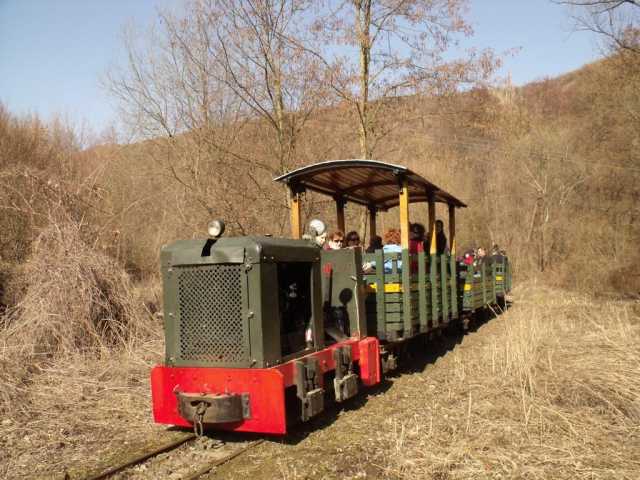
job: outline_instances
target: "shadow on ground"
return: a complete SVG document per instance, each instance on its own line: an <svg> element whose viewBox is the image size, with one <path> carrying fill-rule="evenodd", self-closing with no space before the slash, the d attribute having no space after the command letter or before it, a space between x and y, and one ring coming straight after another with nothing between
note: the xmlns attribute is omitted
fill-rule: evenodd
<svg viewBox="0 0 640 480"><path fill-rule="evenodd" d="M306 423L300 423L291 427L288 434L284 437L245 433L231 432L210 431L205 433L207 437L226 442L239 442L263 439L267 441L292 445L298 444L314 432L333 424L343 411L356 410L364 407L370 398L383 394L393 387L394 381L404 375L410 374L421 373L429 366L464 342L465 339L474 334L485 324L503 314L511 307L511 303L507 302L503 309L497 306L479 310L466 321L443 330L441 334L429 337L425 335L413 339L401 358L399 368L384 375L380 384L373 387L361 390L358 395L341 404L334 401L325 405L325 410L317 417Z"/></svg>

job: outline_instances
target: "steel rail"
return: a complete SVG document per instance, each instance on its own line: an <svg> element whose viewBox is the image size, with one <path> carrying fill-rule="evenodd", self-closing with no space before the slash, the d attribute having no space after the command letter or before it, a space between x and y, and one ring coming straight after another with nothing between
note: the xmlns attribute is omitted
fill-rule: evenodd
<svg viewBox="0 0 640 480"><path fill-rule="evenodd" d="M198 437L194 434L190 434L179 439L167 443L157 448L131 458L124 462L115 466L109 468L97 474L93 474L82 479L83 480L103 480L130 467L143 462L162 453L176 449L185 443ZM218 459L204 467L181 478L181 480L195 480L208 473L213 469L233 459L254 447L264 442L264 439L260 439L234 451L222 458Z"/></svg>
<svg viewBox="0 0 640 480"><path fill-rule="evenodd" d="M94 474L83 478L83 480L102 480L127 468L140 463L150 458L177 448L187 442L196 438L196 434L192 433L179 439L167 443L157 448L131 458L128 460L118 465L109 468L97 474Z"/></svg>
<svg viewBox="0 0 640 480"><path fill-rule="evenodd" d="M181 480L195 480L204 475L208 473L213 469L233 459L242 454L248 450L264 442L264 439L259 439L233 452L222 458L217 460L202 468L186 476L181 478Z"/></svg>

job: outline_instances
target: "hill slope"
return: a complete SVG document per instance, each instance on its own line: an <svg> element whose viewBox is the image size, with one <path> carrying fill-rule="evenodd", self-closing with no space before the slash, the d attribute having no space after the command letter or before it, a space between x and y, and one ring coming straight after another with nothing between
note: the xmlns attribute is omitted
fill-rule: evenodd
<svg viewBox="0 0 640 480"><path fill-rule="evenodd" d="M640 292L640 278L629 283L618 281L630 261L640 261L634 241L640 238L639 212L640 198L640 120L635 112L640 111L640 62L614 56L562 76L517 88L509 87L476 90L439 97L401 97L382 107L384 122L375 158L409 166L465 201L470 207L462 212L459 224L461 246L500 244L512 254L518 274L528 275L551 271L555 282L580 288L603 288L602 275L606 276L605 291L625 290L633 294ZM270 180L279 170L273 160L273 140L266 125L255 121L244 121L172 139L158 139L100 153L94 160L109 167L99 179L106 203L118 217L110 224L119 231L119 245L131 266L145 273L156 272L158 247L171 239L201 233L210 217L224 217L232 233L264 232L288 234L286 193ZM321 160L357 157L357 137L351 113L340 106L316 112L299 135L291 168ZM329 200L309 195L304 217L320 216L333 223L333 206ZM355 206L347 207L348 229L362 230L365 213ZM412 220L426 221L426 208L412 205ZM394 211L383 218L384 225L391 226L397 221ZM598 268L583 269L585 257Z"/></svg>

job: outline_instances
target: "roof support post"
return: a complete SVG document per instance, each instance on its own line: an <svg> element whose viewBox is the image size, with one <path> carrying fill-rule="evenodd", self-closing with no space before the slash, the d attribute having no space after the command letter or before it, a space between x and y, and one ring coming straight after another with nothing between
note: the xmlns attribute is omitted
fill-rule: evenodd
<svg viewBox="0 0 640 480"><path fill-rule="evenodd" d="M369 217L369 236L370 242L377 235L376 214L377 212L375 206L370 206L368 207Z"/></svg>
<svg viewBox="0 0 640 480"><path fill-rule="evenodd" d="M289 185L290 195L290 214L291 234L293 239L301 239L301 213L300 209L301 191L296 185Z"/></svg>
<svg viewBox="0 0 640 480"><path fill-rule="evenodd" d="M429 254L432 255L436 254L436 238L435 223L436 219L435 206L435 200L433 194L429 192L428 199L428 208L429 242Z"/></svg>
<svg viewBox="0 0 640 480"><path fill-rule="evenodd" d="M409 249L409 200L408 181L406 177L402 176L400 180L399 207L400 213L401 245L402 249Z"/></svg>
<svg viewBox="0 0 640 480"><path fill-rule="evenodd" d="M403 337L407 338L415 334L414 327L412 309L411 280L411 267L412 263L409 248L409 200L408 180L406 176L399 177L400 183L399 205L400 213L401 243L402 252L401 254L402 262L402 275L403 323Z"/></svg>
<svg viewBox="0 0 640 480"><path fill-rule="evenodd" d="M456 266L456 236L455 213L455 207L453 204L449 204L449 229L450 251L450 259L449 257L450 264L449 268L451 273L450 282L450 287L451 317L454 319L458 317L457 283Z"/></svg>
<svg viewBox="0 0 640 480"><path fill-rule="evenodd" d="M456 249L456 235L455 212L455 207L453 204L449 204L448 209L449 207L449 235L450 253L452 257L455 257Z"/></svg>
<svg viewBox="0 0 640 480"><path fill-rule="evenodd" d="M335 197L336 207L337 229L345 233L345 218L344 209L346 202L343 197L337 196Z"/></svg>
<svg viewBox="0 0 640 480"><path fill-rule="evenodd" d="M440 305L438 301L438 290L441 288L437 281L436 248L436 240L435 223L436 219L435 204L435 200L433 192L427 192L428 200L429 243L429 276L431 299L431 313L432 327L435 328L440 325L439 315L440 309Z"/></svg>

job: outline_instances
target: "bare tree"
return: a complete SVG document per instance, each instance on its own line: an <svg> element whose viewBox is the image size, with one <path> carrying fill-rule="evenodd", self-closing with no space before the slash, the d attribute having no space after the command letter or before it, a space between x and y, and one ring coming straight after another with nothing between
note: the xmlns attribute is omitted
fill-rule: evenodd
<svg viewBox="0 0 640 480"><path fill-rule="evenodd" d="M390 122L381 121L381 115L392 99L418 92L436 93L457 86L462 82L486 79L496 66L496 60L491 51L471 52L467 58L459 61L447 61L443 56L456 42L457 35L471 35L472 30L463 17L465 0L351 0L347 1L326 1L324 16L318 29L328 39L330 47L319 53L331 71L331 86L339 97L353 107L356 114L361 158L370 158L377 142L388 133ZM341 55L345 48L353 55Z"/></svg>
<svg viewBox="0 0 640 480"><path fill-rule="evenodd" d="M198 205L209 217L217 210L216 205L229 198L226 178L232 174L229 164L251 163L249 159L234 151L232 147L245 122L239 103L222 83L216 81L213 71L216 66L207 49L207 39L199 25L183 21L163 12L160 17L161 29L150 32L149 47L141 47L135 34L129 29L124 38L129 61L125 69L109 72L105 83L108 89L119 102L123 119L135 134L134 138L146 140L146 152L158 168L147 169L149 173L170 179L186 198ZM201 216L193 214L182 217L183 222L191 228L202 222ZM238 221L236 227L241 231L246 227Z"/></svg>
<svg viewBox="0 0 640 480"><path fill-rule="evenodd" d="M142 138L152 139L157 146L157 159L163 166L163 173L171 178L210 215L223 208L226 218L234 219L238 231L243 232L255 226L261 216L257 206L271 203L275 207L286 206L283 196L275 195L270 180L273 175L288 170L297 159L296 150L297 140L314 109L322 105L314 63L319 61L287 39L299 39L304 29L304 13L310 2L297 0L193 0L184 15L178 16L164 12L160 14L160 27L152 33L150 46L141 49L130 34L125 40L129 61L126 69L109 74L106 84L123 108L124 117ZM271 212L282 212L282 208L270 208ZM243 183L243 189L238 189L238 178Z"/></svg>
<svg viewBox="0 0 640 480"><path fill-rule="evenodd" d="M274 134L275 148L273 155L277 160L277 169L279 173L287 172L295 162L296 142L311 114L318 108L327 103L328 97L322 89L320 61L308 52L313 46L308 31L310 27L309 9L313 2L306 0L221 0L216 2L207 2L208 19L216 9L223 13L218 16L215 27L218 50L215 55L225 75L220 79L254 115L263 119Z"/></svg>
<svg viewBox="0 0 640 480"><path fill-rule="evenodd" d="M576 27L580 30L592 31L605 38L606 46L611 50L620 50L632 53L636 55L640 54L640 31L639 27L640 15L640 1L636 0L552 0L556 3L571 6L573 11L573 17L576 22Z"/></svg>

